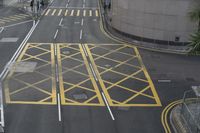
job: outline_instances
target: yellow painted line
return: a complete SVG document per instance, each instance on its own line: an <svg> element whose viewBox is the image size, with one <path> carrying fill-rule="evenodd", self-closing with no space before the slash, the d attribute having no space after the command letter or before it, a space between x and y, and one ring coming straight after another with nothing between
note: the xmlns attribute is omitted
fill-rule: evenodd
<svg viewBox="0 0 200 133"><path fill-rule="evenodd" d="M52 103L55 103L56 105L57 101L57 97L56 86L56 81L55 76L56 78L55 74L56 76L55 71L55 55L54 51L55 53L54 48L55 45L53 44L51 44L51 66L52 78L51 76L52 80Z"/></svg>
<svg viewBox="0 0 200 133"><path fill-rule="evenodd" d="M55 15L56 11L56 9L54 9L51 15L51 16Z"/></svg>
<svg viewBox="0 0 200 133"><path fill-rule="evenodd" d="M86 14L86 10L83 11L83 15L85 18Z"/></svg>
<svg viewBox="0 0 200 133"><path fill-rule="evenodd" d="M52 76L49 76L45 74L43 74L37 71L34 72L39 73L47 77L47 78L44 79L37 82L38 83L31 84L27 82L25 82L16 78L13 79L26 85L24 88L19 89L12 92L9 91L9 86L8 88L9 80L11 77L13 78L14 68L12 69L6 78L6 80L4 84L5 85L5 89L6 103L21 104L56 104L56 91L55 78L55 74L54 69L56 68L52 67L55 65L54 58L54 53L53 44L50 44L50 50L52 52L48 54L51 54L51 63L52 69L50 71L52 72ZM49 96L42 99L38 101L12 101L10 100L10 96L14 94L29 88L29 87L33 87L37 90L48 95L50 95ZM51 80L52 82L52 91L50 92L36 86L35 85L39 83L41 83L47 81L47 80ZM26 54L27 49L32 45L28 43L22 52L17 60L17 62L20 62L25 54ZM52 99L52 102L44 102L49 99Z"/></svg>
<svg viewBox="0 0 200 133"><path fill-rule="evenodd" d="M62 71L61 54L60 52L61 46L61 44L57 44L59 45L56 45L57 49L57 54L58 66L59 76L58 74L59 78L59 82L60 92L61 100L61 104L65 104L66 102L65 103L65 98L64 85L63 86L64 83L62 75L63 72Z"/></svg>
<svg viewBox="0 0 200 133"><path fill-rule="evenodd" d="M96 13L96 17L100 16L99 15L98 10L96 10L95 13Z"/></svg>
<svg viewBox="0 0 200 133"><path fill-rule="evenodd" d="M62 9L60 9L58 15L59 17L61 15L62 11Z"/></svg>
<svg viewBox="0 0 200 133"><path fill-rule="evenodd" d="M96 66L93 58L91 53L87 44L86 43L85 47L88 54L90 60L94 69L95 73L96 73L99 80L99 82L106 97L108 101L109 105L111 105L112 107L113 104L111 100L110 96L106 90L106 88L103 82L103 80L102 80L97 68L97 66Z"/></svg>
<svg viewBox="0 0 200 133"><path fill-rule="evenodd" d="M8 101L5 103L10 104L28 104L26 105L30 104L35 105L41 104L39 105L54 105L56 104L51 102L47 102L33 101Z"/></svg>
<svg viewBox="0 0 200 133"><path fill-rule="evenodd" d="M80 16L80 10L77 10L77 15L75 16Z"/></svg>
<svg viewBox="0 0 200 133"><path fill-rule="evenodd" d="M45 16L47 16L51 10L52 9L48 9L46 13L45 12Z"/></svg>
<svg viewBox="0 0 200 133"><path fill-rule="evenodd" d="M67 8L64 15L67 16L68 14L68 10Z"/></svg>
<svg viewBox="0 0 200 133"><path fill-rule="evenodd" d="M92 14L92 10L89 11L89 15L91 18Z"/></svg>
<svg viewBox="0 0 200 133"><path fill-rule="evenodd" d="M63 80L62 73L65 73L65 71L62 71L62 61L61 63L62 57L60 52L61 46L59 43L57 46L58 54L57 52L58 58L57 56L58 60L59 76L61 97L61 103L64 105L69 105L90 106L104 106L104 103L99 90L97 85L92 75L92 73L89 67L89 65L86 57L82 48L81 44L79 44L79 50L81 54L84 61L84 62L85 63L80 65L85 65L88 73L88 78L83 81L82 81L79 83L74 85L74 84L66 82L68 84L73 86L69 88L64 88L64 84L65 82ZM91 97L82 103L79 102L72 99L66 98L64 94L71 90L72 90L77 87L84 90L94 92L95 94L95 95ZM94 90L92 90L88 88L80 86L78 86L82 84L88 81L91 81L94 88ZM99 102L95 103L91 103L92 100L96 98L97 97ZM70 69L69 71L71 71ZM66 100L68 101L65 101Z"/></svg>
<svg viewBox="0 0 200 133"><path fill-rule="evenodd" d="M171 129L170 128L167 119L168 121L168 116L167 118L168 114L169 110L170 110L176 105L181 103L182 101L183 100L179 100L175 101L171 103L167 106L165 108L162 112L161 117L161 121L165 131L165 133L171 133Z"/></svg>
<svg viewBox="0 0 200 133"><path fill-rule="evenodd" d="M151 88L151 90L155 98L157 104L161 106L163 105L161 103L159 97L157 93L154 85L150 77L144 64L143 63L142 59L137 48L135 47L134 46L134 50L137 56L141 66L143 67L143 71L145 75L145 76L147 79Z"/></svg>
<svg viewBox="0 0 200 133"><path fill-rule="evenodd" d="M72 10L70 16L73 16L74 14L74 10Z"/></svg>

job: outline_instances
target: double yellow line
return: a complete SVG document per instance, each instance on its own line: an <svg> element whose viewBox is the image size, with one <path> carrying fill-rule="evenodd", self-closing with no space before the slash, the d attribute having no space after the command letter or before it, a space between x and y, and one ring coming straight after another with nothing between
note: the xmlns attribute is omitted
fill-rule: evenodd
<svg viewBox="0 0 200 133"><path fill-rule="evenodd" d="M161 117L161 121L165 131L165 133L171 133L171 130L169 126L168 119L169 111L174 107L177 105L182 103L182 100L179 100L172 102L168 105L166 106L162 112Z"/></svg>

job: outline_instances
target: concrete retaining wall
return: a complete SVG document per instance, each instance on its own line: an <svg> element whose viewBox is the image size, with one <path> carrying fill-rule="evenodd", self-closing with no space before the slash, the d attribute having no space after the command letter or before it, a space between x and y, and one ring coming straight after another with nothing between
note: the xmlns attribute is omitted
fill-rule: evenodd
<svg viewBox="0 0 200 133"><path fill-rule="evenodd" d="M197 30L197 23L191 22L188 16L188 12L192 10L200 1L200 0L111 0L111 19L112 17L111 23L114 28L120 31L133 35L145 38L148 38L158 40L172 41L187 42L189 39L191 33Z"/></svg>

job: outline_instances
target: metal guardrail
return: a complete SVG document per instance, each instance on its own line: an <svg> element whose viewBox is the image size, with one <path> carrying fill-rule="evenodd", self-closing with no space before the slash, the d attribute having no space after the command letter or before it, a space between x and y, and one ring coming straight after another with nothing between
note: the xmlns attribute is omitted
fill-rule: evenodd
<svg viewBox="0 0 200 133"><path fill-rule="evenodd" d="M189 128L191 133L200 133L200 98L198 93L197 95L196 88L195 90L193 86L192 89L193 90L186 91L184 94L183 101L181 109L181 115L182 117L185 121ZM195 100L188 102L187 99L192 98L193 98L196 97ZM200 87L199 88L200 90Z"/></svg>

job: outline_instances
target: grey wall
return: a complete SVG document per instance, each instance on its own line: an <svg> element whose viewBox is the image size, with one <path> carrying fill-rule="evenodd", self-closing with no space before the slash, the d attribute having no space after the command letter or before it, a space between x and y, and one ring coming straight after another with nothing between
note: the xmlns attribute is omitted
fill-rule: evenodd
<svg viewBox="0 0 200 133"><path fill-rule="evenodd" d="M112 0L112 7L111 11L112 21L111 23L113 27L123 32L130 34L147 38L155 39L159 40L174 41L176 36L179 36L181 42L187 42L191 33L197 30L197 23L191 22L188 16L188 12L195 7L200 0Z"/></svg>

